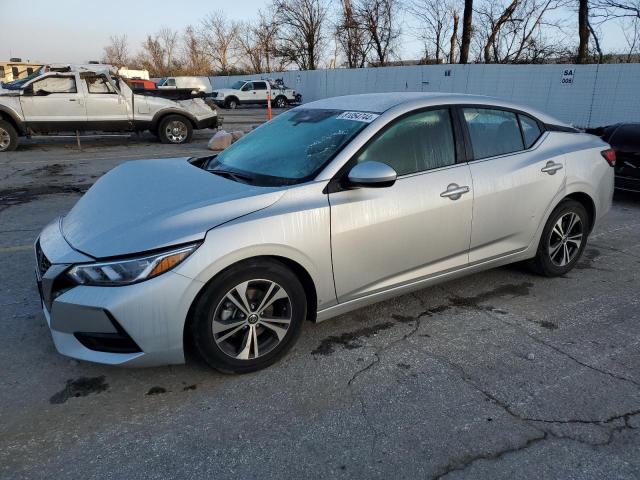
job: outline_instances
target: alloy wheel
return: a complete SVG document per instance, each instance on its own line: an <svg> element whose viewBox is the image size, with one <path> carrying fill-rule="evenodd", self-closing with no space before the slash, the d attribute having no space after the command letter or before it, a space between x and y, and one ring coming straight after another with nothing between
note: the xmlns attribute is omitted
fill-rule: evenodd
<svg viewBox="0 0 640 480"><path fill-rule="evenodd" d="M4 150L8 149L9 146L11 141L10 135L8 131L0 127L0 151L4 151Z"/></svg>
<svg viewBox="0 0 640 480"><path fill-rule="evenodd" d="M188 130L186 125L182 122L177 120L173 120L167 124L165 131L166 131L166 135L170 142L175 143L180 143L184 142L188 135Z"/></svg>
<svg viewBox="0 0 640 480"><path fill-rule="evenodd" d="M212 320L212 331L214 340L219 348L227 355L238 360L251 360L262 356L273 350L286 336L292 320L292 307L288 293L279 285L273 281L262 279L256 279L241 283L228 292L219 303L214 312Z"/></svg>
<svg viewBox="0 0 640 480"><path fill-rule="evenodd" d="M548 253L553 264L560 267L564 267L572 261L580 251L584 233L583 224L579 216L572 211L561 216L553 227L549 238Z"/></svg>

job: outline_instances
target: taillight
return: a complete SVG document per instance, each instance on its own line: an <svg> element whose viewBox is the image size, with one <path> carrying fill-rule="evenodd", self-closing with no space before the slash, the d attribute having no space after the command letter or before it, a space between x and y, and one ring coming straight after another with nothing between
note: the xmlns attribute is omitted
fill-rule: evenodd
<svg viewBox="0 0 640 480"><path fill-rule="evenodd" d="M612 149L607 149L602 151L601 150L601 154L606 161L608 162L611 167L614 167L616 163L616 154L614 150Z"/></svg>

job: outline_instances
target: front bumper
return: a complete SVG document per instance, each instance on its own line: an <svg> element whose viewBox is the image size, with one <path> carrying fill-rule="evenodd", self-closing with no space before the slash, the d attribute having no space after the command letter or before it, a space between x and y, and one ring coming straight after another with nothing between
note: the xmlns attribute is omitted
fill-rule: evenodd
<svg viewBox="0 0 640 480"><path fill-rule="evenodd" d="M142 366L152 366L184 363L183 340L184 324L190 307L201 287L201 283L174 272L168 272L157 277L137 284L115 287L76 286L66 280L65 272L73 263L86 262L88 257L72 249L61 235L59 222L55 221L44 229L36 245L36 271L44 314L57 350L64 355L82 360L113 365ZM43 265L42 254L46 260Z"/></svg>
<svg viewBox="0 0 640 480"><path fill-rule="evenodd" d="M218 120L217 115L204 119L196 121L196 129L205 129L209 128L214 129L218 127Z"/></svg>

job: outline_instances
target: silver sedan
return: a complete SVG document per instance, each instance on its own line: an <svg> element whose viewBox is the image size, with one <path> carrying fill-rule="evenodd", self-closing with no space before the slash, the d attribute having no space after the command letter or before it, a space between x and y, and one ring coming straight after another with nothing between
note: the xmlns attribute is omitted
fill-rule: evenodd
<svg viewBox="0 0 640 480"><path fill-rule="evenodd" d="M615 155L606 143L530 108L485 97L447 94L387 93L339 97L310 103L291 110L251 132L223 152L210 157L133 161L117 167L98 180L67 215L48 224L36 242L37 275L44 313L59 353L84 360L134 366L184 363L184 345L189 341L210 365L223 371L246 372L266 367L284 355L297 338L304 320L321 321L369 304L473 272L525 260L541 275L560 276L573 269L583 252L590 232L612 205Z"/></svg>

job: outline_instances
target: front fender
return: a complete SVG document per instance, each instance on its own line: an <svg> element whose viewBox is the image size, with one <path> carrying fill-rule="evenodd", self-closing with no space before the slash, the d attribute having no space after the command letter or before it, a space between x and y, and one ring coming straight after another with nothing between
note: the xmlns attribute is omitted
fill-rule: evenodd
<svg viewBox="0 0 640 480"><path fill-rule="evenodd" d="M207 283L224 269L241 261L257 257L269 256L282 257L298 264L305 269L313 281L317 295L318 309L337 304L333 280L330 243L330 214L327 196L322 193L324 182L290 188L280 200L271 206L210 230L207 234L204 243L190 256L188 260L176 268L176 272L203 283Z"/></svg>
<svg viewBox="0 0 640 480"><path fill-rule="evenodd" d="M26 127L23 120L22 111L19 99L19 96L3 96L5 97L0 97L4 104L0 104L0 117L7 116L15 126L19 134L26 134Z"/></svg>

